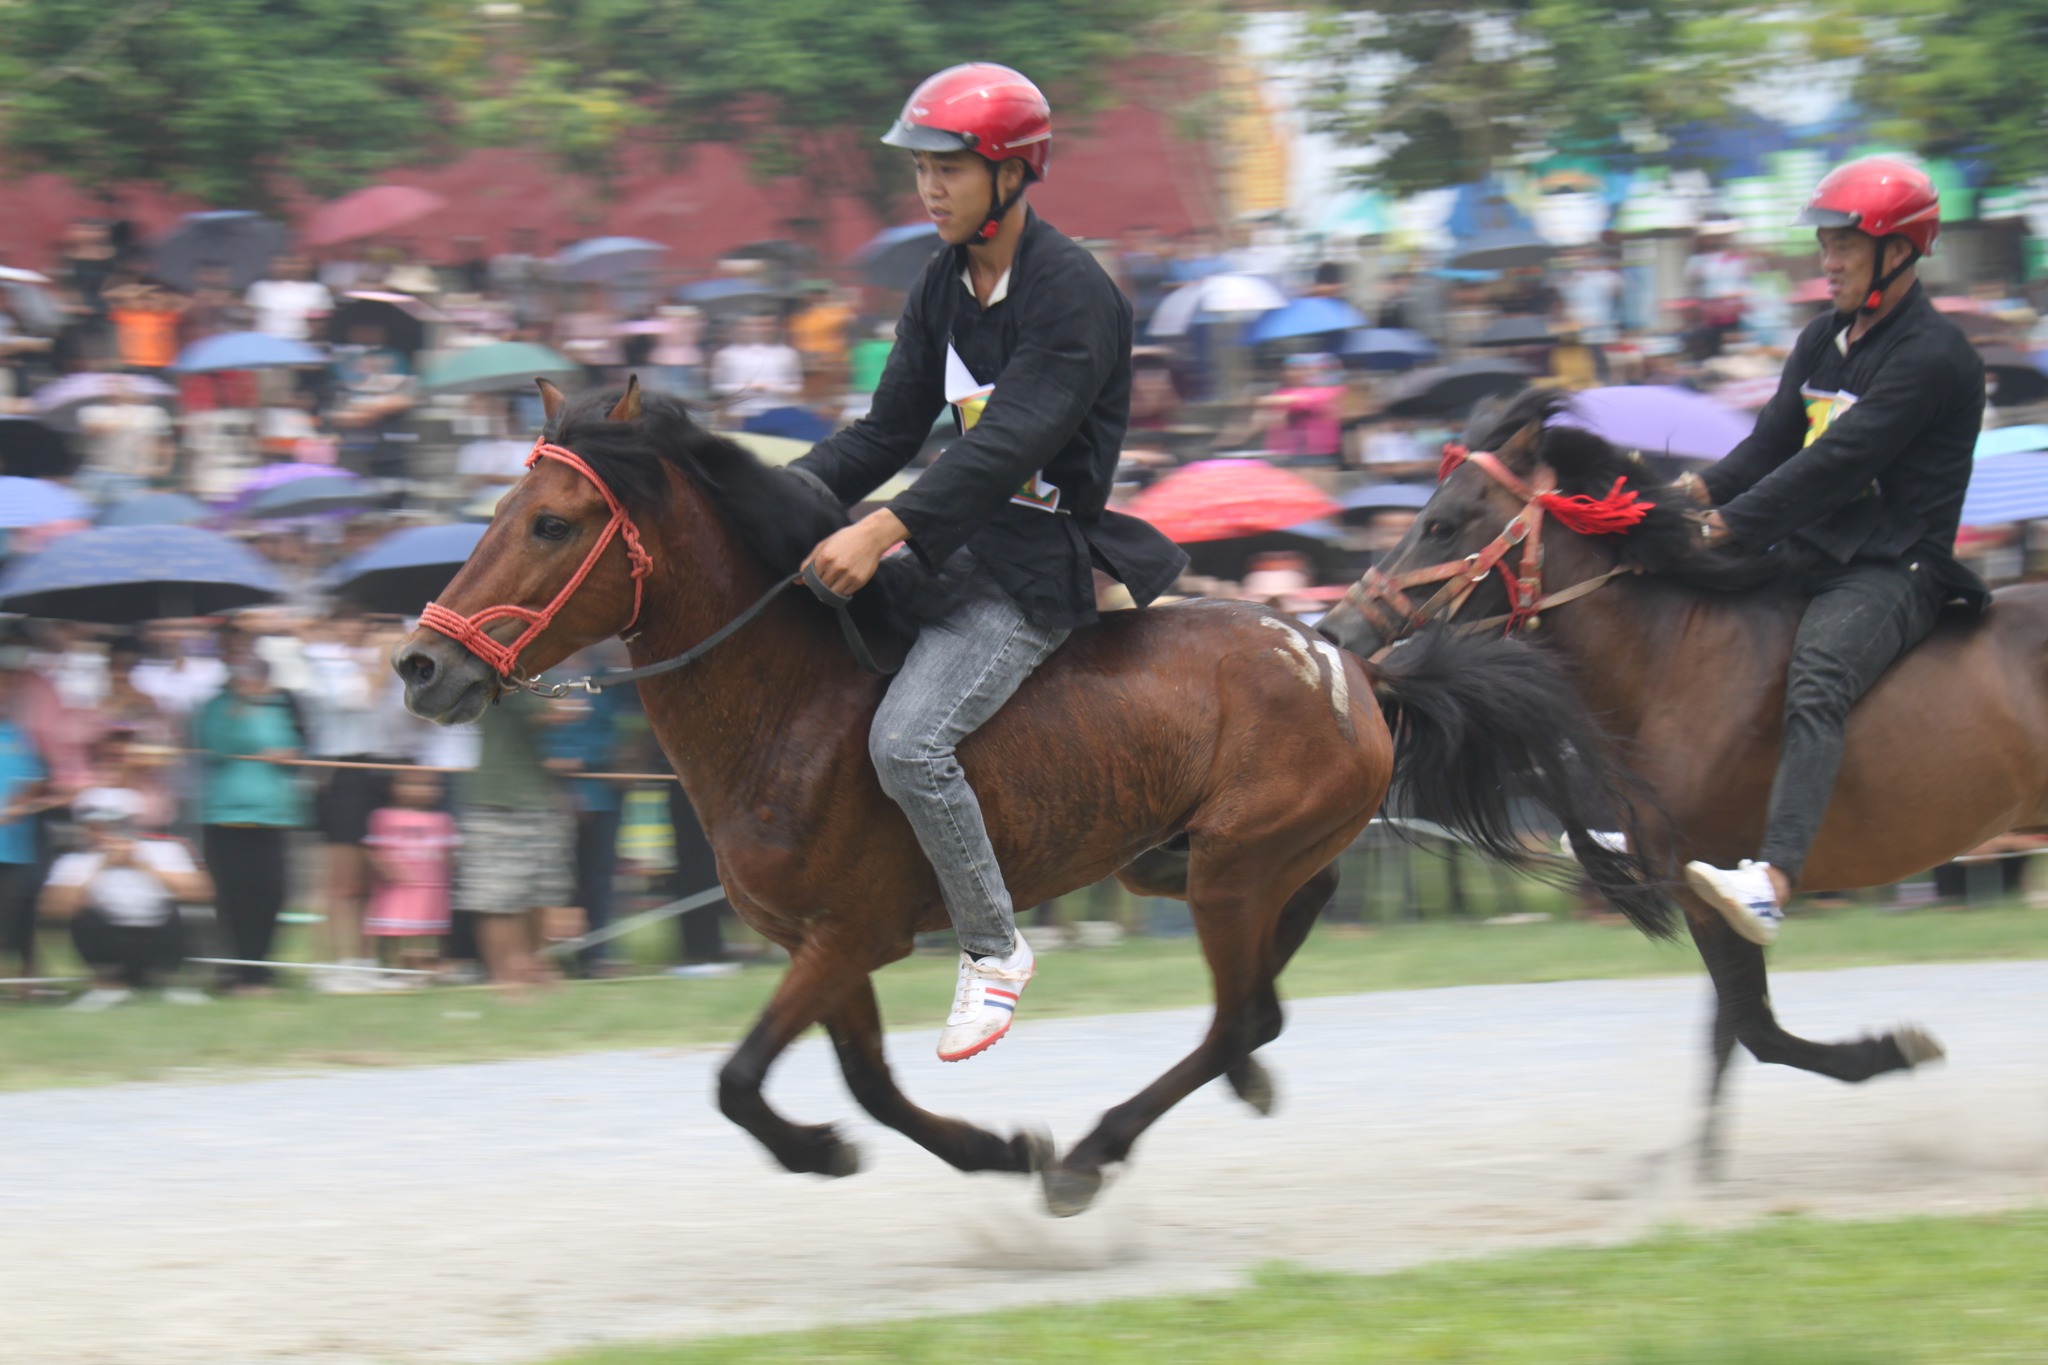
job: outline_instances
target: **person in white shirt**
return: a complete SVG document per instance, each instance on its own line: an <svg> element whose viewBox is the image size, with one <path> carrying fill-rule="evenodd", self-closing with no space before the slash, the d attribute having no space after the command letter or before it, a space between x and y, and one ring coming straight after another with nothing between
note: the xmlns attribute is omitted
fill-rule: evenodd
<svg viewBox="0 0 2048 1365"><path fill-rule="evenodd" d="M140 835L136 829L144 802L139 792L117 787L94 787L78 793L72 812L89 839L87 848L63 855L53 864L40 896L38 910L47 918L69 920L74 947L94 972L95 985L71 1006L89 1012L124 1002L151 984L157 974L173 972L184 957L184 931L178 905L211 900L212 884L181 841ZM205 996L173 987L164 992L169 1003L203 1003Z"/></svg>
<svg viewBox="0 0 2048 1365"><path fill-rule="evenodd" d="M245 301L254 314L255 330L271 335L302 341L311 339L314 319L323 318L333 310L333 298L326 286L311 278L307 263L298 257L280 257L275 263L270 277L253 283L246 292Z"/></svg>
<svg viewBox="0 0 2048 1365"><path fill-rule="evenodd" d="M714 353L710 385L715 399L733 399L722 410L733 426L770 410L795 404L801 401L803 381L800 355L795 348L777 340L777 320L768 316L748 316L738 321L734 340Z"/></svg>

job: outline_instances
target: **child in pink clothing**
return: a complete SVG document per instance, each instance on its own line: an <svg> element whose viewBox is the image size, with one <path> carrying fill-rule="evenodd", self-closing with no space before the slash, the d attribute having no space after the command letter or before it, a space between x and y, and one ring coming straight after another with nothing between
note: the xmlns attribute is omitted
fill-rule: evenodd
<svg viewBox="0 0 2048 1365"><path fill-rule="evenodd" d="M438 955L433 940L449 930L453 852L460 840L452 817L437 808L441 786L434 773L409 771L398 774L391 789L395 804L372 812L364 842L376 880L364 927L367 936L400 939L399 954L405 966L430 969Z"/></svg>

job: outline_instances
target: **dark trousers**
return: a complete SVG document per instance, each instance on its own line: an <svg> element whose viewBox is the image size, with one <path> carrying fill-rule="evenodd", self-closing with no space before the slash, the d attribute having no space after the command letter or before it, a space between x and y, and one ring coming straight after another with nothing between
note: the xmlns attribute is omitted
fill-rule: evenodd
<svg viewBox="0 0 2048 1365"><path fill-rule="evenodd" d="M93 905L81 906L72 919L70 929L74 945L81 958L97 971L116 976L134 990L150 986L154 972L174 972L184 957L183 923L175 909L164 922L148 926L124 925L111 922Z"/></svg>
<svg viewBox="0 0 2048 1365"><path fill-rule="evenodd" d="M20 955L23 963L33 973L36 946L37 904L41 883L40 868L36 862L0 863L0 952Z"/></svg>
<svg viewBox="0 0 2048 1365"><path fill-rule="evenodd" d="M1841 758L1844 726L1851 708L1894 661L1933 630L1945 593L1917 563L1855 562L1846 566L1828 565L1810 577L1814 595L1801 620L1795 640L1787 686L1783 744L1771 795L1766 835L1758 857L1797 880L1831 798Z"/></svg>
<svg viewBox="0 0 2048 1365"><path fill-rule="evenodd" d="M669 893L679 899L718 886L715 855L679 783L670 785L668 796L674 842L675 870ZM726 959L721 920L727 909L722 899L679 916L681 959L687 963L718 962Z"/></svg>
<svg viewBox="0 0 2048 1365"><path fill-rule="evenodd" d="M277 826L203 825L202 846L207 868L214 882L216 911L232 957L258 961L268 960L287 889L285 847L288 829ZM223 977L229 984L269 984L273 974L268 967L223 968Z"/></svg>
<svg viewBox="0 0 2048 1365"><path fill-rule="evenodd" d="M585 911L587 930L594 931L610 925L613 909L618 837L623 813L621 809L578 812L575 854L576 904ZM611 943L605 943L582 949L578 958L587 969L611 956Z"/></svg>

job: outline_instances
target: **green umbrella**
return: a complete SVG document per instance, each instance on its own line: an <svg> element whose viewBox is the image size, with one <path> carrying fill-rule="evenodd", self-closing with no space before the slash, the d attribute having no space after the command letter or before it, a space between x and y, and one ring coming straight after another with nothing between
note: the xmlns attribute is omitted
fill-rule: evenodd
<svg viewBox="0 0 2048 1365"><path fill-rule="evenodd" d="M537 377L566 382L581 378L583 367L547 347L532 343L500 342L457 351L428 366L421 384L428 391L470 393L505 391L529 387Z"/></svg>

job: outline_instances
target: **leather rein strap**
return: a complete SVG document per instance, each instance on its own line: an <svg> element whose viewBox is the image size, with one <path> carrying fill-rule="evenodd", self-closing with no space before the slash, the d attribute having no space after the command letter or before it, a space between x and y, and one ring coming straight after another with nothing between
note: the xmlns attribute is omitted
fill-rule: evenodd
<svg viewBox="0 0 2048 1365"><path fill-rule="evenodd" d="M605 500L611 517L574 574L545 606L538 610L503 603L465 616L436 602L428 604L420 618L421 626L443 634L476 655L512 686L545 698L560 698L579 690L593 695L614 687L679 670L699 660L763 612L786 589L801 582L836 613L841 633L858 663L872 673L887 677L898 670L878 665L850 612L851 597L841 597L822 582L808 565L800 573L779 580L735 617L685 652L649 665L554 683L522 675L516 666L521 651L548 627L588 577L616 535L625 545L634 595L632 616L618 634L631 638L643 607L644 585L653 563L636 527L615 494L586 462L569 450L539 439L526 462L528 469L543 457L563 463L588 479ZM504 645L485 632L488 625L503 619L523 620L527 626L513 642Z"/></svg>
<svg viewBox="0 0 2048 1365"><path fill-rule="evenodd" d="M1509 613L1463 624L1461 628L1477 631L1503 625L1506 633L1540 626L1540 613L1586 596L1617 576L1639 572L1634 566L1619 566L1546 596L1542 589L1544 499L1555 491L1553 473L1541 467L1533 484L1516 475L1493 452L1469 452L1455 445L1446 448L1438 482L1464 463L1474 463L1524 504L1485 548L1465 558L1389 575L1374 567L1346 592L1345 600L1378 630L1388 648L1436 619L1452 620L1485 577L1498 569L1508 596ZM1439 583L1443 585L1418 607L1408 595L1407 589ZM1522 547L1518 572L1507 563L1507 555L1518 545Z"/></svg>

